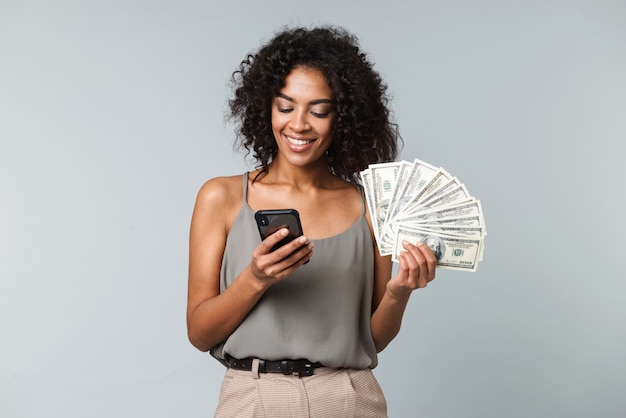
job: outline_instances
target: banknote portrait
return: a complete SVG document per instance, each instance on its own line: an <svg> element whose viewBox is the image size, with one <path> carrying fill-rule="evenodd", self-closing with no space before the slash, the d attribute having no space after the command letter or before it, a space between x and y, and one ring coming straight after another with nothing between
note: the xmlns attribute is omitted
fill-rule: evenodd
<svg viewBox="0 0 626 418"><path fill-rule="evenodd" d="M384 220L386 217L389 206L390 201L388 200L384 200L379 203L376 210L376 214L378 219L380 219Z"/></svg>
<svg viewBox="0 0 626 418"><path fill-rule="evenodd" d="M433 236L426 236L420 240L428 245L432 251L438 261L440 260L445 252L445 243L439 237Z"/></svg>

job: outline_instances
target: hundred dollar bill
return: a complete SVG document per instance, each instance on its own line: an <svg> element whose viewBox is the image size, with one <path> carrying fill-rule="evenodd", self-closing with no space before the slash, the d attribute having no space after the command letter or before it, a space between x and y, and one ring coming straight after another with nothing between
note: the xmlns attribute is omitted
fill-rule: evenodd
<svg viewBox="0 0 626 418"><path fill-rule="evenodd" d="M419 203L423 197L428 195L452 179L452 176L448 172L441 168L438 168L432 175L429 181L418 190L411 194L408 202L404 204L401 210L396 211L396 216L400 213L411 212L413 208L419 207Z"/></svg>
<svg viewBox="0 0 626 418"><path fill-rule="evenodd" d="M415 172L415 163L411 163L407 161L402 161L397 175L396 184L391 194L390 203L385 216L385 222L393 218L392 210L399 204L398 200L400 197L402 192L401 191L405 189L410 182L414 181L414 179L410 177L413 176Z"/></svg>
<svg viewBox="0 0 626 418"><path fill-rule="evenodd" d="M391 242L395 242L398 228L401 225L417 225L429 223L439 223L444 222L449 219L452 220L459 219L461 223L463 218L473 217L478 219L478 224L472 224L471 226L484 226L484 223L480 201L473 198L469 201L449 206L436 207L406 215L398 216L388 225L384 239L389 239L386 237L391 236Z"/></svg>
<svg viewBox="0 0 626 418"><path fill-rule="evenodd" d="M474 238L464 238L438 235L427 232L400 227L397 232L396 245L392 258L393 261L398 262L398 257L401 251L405 251L402 245L402 241L405 240L412 243L423 242L427 244L433 252L437 259L437 267L447 269L469 271L476 271L482 246L482 240Z"/></svg>
<svg viewBox="0 0 626 418"><path fill-rule="evenodd" d="M393 236L386 236L387 225L393 217L392 210L397 203L397 199L399 195L399 190L405 187L407 183L411 181L410 177L416 164L405 161L402 161L398 171L396 182L391 196L389 200L389 204L386 211L379 234L379 238L381 250L381 255L390 255L393 249Z"/></svg>
<svg viewBox="0 0 626 418"><path fill-rule="evenodd" d="M388 248L384 241L380 239L383 229L384 222L386 218L388 208L391 202L391 198L395 189L400 171L403 162L390 162L371 165L369 169L371 173L371 185L373 192L373 208L374 215L372 221L377 231L377 237L380 247L381 254L391 252L394 248Z"/></svg>
<svg viewBox="0 0 626 418"><path fill-rule="evenodd" d="M437 168L416 158L413 162L404 167L405 171L409 170L406 176L402 172L391 199L391 203L388 209L387 214L383 228L382 239L386 242L393 242L394 235L390 227L391 222L418 193L428 182L430 182L438 171Z"/></svg>
<svg viewBox="0 0 626 418"><path fill-rule="evenodd" d="M389 213L388 217L393 218L412 200L425 185L433 179L438 170L436 167L422 161L415 159L411 165L410 163L410 171L405 181L399 182L392 197L392 203L389 208Z"/></svg>
<svg viewBox="0 0 626 418"><path fill-rule="evenodd" d="M447 206L430 208L424 210L413 214L399 216L394 219L398 222L411 222L429 219L438 219L453 218L473 216L478 216L481 218L481 222L484 223L483 219L481 202L474 198L469 199L469 200Z"/></svg>
<svg viewBox="0 0 626 418"><path fill-rule="evenodd" d="M469 216L465 217L443 218L434 217L417 219L412 222L402 223L407 226L414 225L422 227L454 226L457 227L484 227L484 222L481 216Z"/></svg>
<svg viewBox="0 0 626 418"><path fill-rule="evenodd" d="M438 187L422 197L416 204L421 207L426 205L430 201L435 199L449 192L454 189L464 186L456 177L452 177L448 182L443 183Z"/></svg>
<svg viewBox="0 0 626 418"><path fill-rule="evenodd" d="M400 225L399 229L416 231L425 233L451 237L470 238L474 238L482 240L484 238L485 234L484 228L480 226L475 227L461 226L454 226L432 225L425 226L411 225L403 225Z"/></svg>
<svg viewBox="0 0 626 418"><path fill-rule="evenodd" d="M467 202L472 199L465 186L461 184L441 195L422 203L420 203L404 209L403 214L409 214L414 213L432 208L447 206L457 203Z"/></svg>

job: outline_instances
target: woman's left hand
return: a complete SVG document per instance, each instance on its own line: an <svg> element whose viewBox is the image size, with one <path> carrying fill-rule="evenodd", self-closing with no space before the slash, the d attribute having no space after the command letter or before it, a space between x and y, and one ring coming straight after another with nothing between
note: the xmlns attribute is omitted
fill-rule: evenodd
<svg viewBox="0 0 626 418"><path fill-rule="evenodd" d="M398 274L387 283L387 290L393 295L397 297L407 297L413 290L424 287L435 278L436 263L437 261L435 256L429 247L424 242L419 242L414 245L407 241L402 242L403 248L407 251L402 251L398 257L399 265Z"/></svg>

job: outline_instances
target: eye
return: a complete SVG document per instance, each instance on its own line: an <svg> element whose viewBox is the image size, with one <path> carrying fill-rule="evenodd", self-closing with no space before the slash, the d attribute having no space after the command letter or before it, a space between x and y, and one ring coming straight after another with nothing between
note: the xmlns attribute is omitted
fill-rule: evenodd
<svg viewBox="0 0 626 418"><path fill-rule="evenodd" d="M281 113L288 113L292 111L294 110L290 108L283 108L279 106L277 106L277 111Z"/></svg>
<svg viewBox="0 0 626 418"><path fill-rule="evenodd" d="M310 113L314 116L318 118L325 118L329 116L330 112L321 113L312 111Z"/></svg>
<svg viewBox="0 0 626 418"><path fill-rule="evenodd" d="M327 118L332 113L332 109L333 108L329 109L310 110L310 114L318 118Z"/></svg>

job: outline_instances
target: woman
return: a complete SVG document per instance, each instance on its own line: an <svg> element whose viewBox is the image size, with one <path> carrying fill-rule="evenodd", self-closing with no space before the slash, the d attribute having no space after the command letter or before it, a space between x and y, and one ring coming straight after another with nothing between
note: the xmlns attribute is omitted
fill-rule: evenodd
<svg viewBox="0 0 626 418"><path fill-rule="evenodd" d="M228 367L221 389L216 416L309 416L313 417L386 416L386 401L371 371L377 364L377 354L396 336L411 292L434 279L436 260L427 245L404 242L397 275L393 279L391 258L378 255L358 176L368 164L395 160L399 136L387 109L386 87L351 34L338 27L286 29L244 61L233 75L236 91L230 103L231 117L238 121L241 144L257 160L258 169L242 175L214 178L203 185L198 195L191 223L188 307L187 316L189 340L197 349L210 352ZM269 250L289 232L284 227L261 242L254 217L255 210L294 208L300 213L304 235L274 251Z"/></svg>

